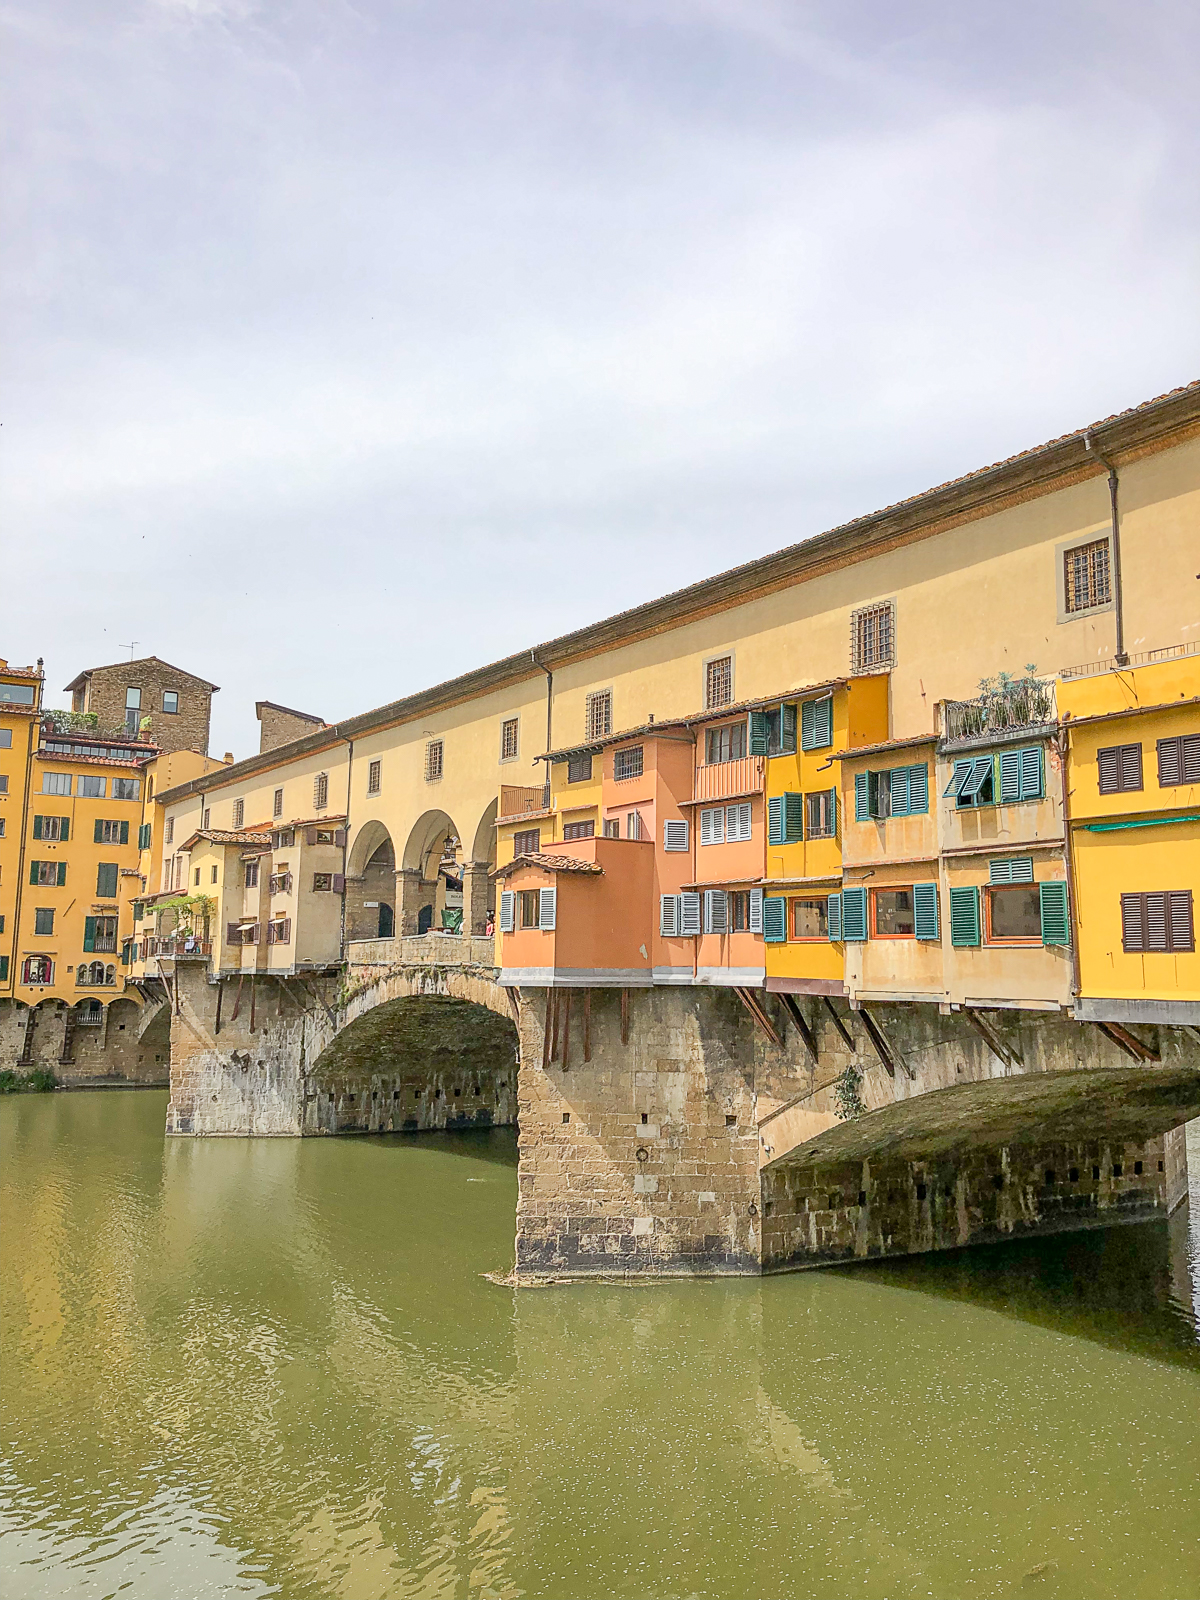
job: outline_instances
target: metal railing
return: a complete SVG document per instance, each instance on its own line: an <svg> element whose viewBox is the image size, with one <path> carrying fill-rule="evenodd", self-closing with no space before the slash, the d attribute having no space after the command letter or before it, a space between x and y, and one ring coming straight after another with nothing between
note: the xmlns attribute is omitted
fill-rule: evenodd
<svg viewBox="0 0 1200 1600"><path fill-rule="evenodd" d="M1192 641L1128 656L1119 664L1114 657L1061 669L1059 676L1064 680L1070 680L1183 658L1200 653L1200 641Z"/></svg>
<svg viewBox="0 0 1200 1600"><path fill-rule="evenodd" d="M93 948L96 953L115 953L117 948L117 941L115 935L97 935L94 940Z"/></svg>
<svg viewBox="0 0 1200 1600"><path fill-rule="evenodd" d="M1003 689L963 701L944 701L942 738L952 740L1002 732L1056 721L1055 681L1033 678L1016 679Z"/></svg>
<svg viewBox="0 0 1200 1600"><path fill-rule="evenodd" d="M528 813L548 810L550 806L550 787L548 783L541 786L524 786L502 785L500 789L499 814L501 819L520 816Z"/></svg>
<svg viewBox="0 0 1200 1600"><path fill-rule="evenodd" d="M764 782L765 760L762 756L751 756L731 761L696 766L694 777L693 800L714 800L761 791Z"/></svg>

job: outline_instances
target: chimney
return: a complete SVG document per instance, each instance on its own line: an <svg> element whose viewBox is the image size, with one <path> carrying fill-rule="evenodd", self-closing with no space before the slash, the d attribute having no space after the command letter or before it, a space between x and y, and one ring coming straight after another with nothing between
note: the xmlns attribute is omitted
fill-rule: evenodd
<svg viewBox="0 0 1200 1600"><path fill-rule="evenodd" d="M227 751L224 755L224 764L233 764L234 760L234 756L232 752Z"/></svg>

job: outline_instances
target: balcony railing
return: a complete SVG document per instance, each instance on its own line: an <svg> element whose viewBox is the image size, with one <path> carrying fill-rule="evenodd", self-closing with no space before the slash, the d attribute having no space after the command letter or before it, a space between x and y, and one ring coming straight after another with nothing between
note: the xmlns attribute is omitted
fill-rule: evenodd
<svg viewBox="0 0 1200 1600"><path fill-rule="evenodd" d="M943 707L943 738L949 741L988 735L1056 721L1055 685L1053 680L1027 678L1016 680L1005 689L963 701L945 701Z"/></svg>
<svg viewBox="0 0 1200 1600"><path fill-rule="evenodd" d="M94 940L93 949L98 953L115 953L117 948L116 935L97 935Z"/></svg>
<svg viewBox="0 0 1200 1600"><path fill-rule="evenodd" d="M500 791L499 815L501 819L516 817L530 813L548 810L550 806L550 788L547 784L542 786L520 786L502 785Z"/></svg>
<svg viewBox="0 0 1200 1600"><path fill-rule="evenodd" d="M180 957L204 957L211 954L212 946L210 940L203 940L190 935L181 937L147 938L144 942L144 956L140 959L148 959L158 956L175 958ZM134 959L139 959L135 950Z"/></svg>
<svg viewBox="0 0 1200 1600"><path fill-rule="evenodd" d="M698 801L717 800L761 791L764 783L765 762L762 756L751 756L732 761L702 765L695 768L693 798Z"/></svg>

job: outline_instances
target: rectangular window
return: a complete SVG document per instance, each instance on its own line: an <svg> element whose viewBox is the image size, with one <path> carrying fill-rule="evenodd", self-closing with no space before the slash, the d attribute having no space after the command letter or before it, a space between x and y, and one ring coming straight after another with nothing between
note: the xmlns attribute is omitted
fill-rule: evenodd
<svg viewBox="0 0 1200 1600"><path fill-rule="evenodd" d="M701 846L723 843L725 839L725 807L702 809L700 815L700 842Z"/></svg>
<svg viewBox="0 0 1200 1600"><path fill-rule="evenodd" d="M52 935L54 931L54 922L55 912L53 908L35 908L35 934L45 936Z"/></svg>
<svg viewBox="0 0 1200 1600"><path fill-rule="evenodd" d="M1160 787L1200 783L1200 734L1161 739L1157 742L1158 762L1158 779Z"/></svg>
<svg viewBox="0 0 1200 1600"><path fill-rule="evenodd" d="M605 837L614 838L620 838L620 818L616 817L603 819L603 833Z"/></svg>
<svg viewBox="0 0 1200 1600"><path fill-rule="evenodd" d="M443 756L444 750L443 741L439 740L429 741L426 747L425 764L425 782L434 782L439 781L443 778L444 764Z"/></svg>
<svg viewBox="0 0 1200 1600"><path fill-rule="evenodd" d="M1016 942L1021 943L1041 943L1042 937L1040 890L1035 884L1015 887L989 887L986 892L987 936L990 943Z"/></svg>
<svg viewBox="0 0 1200 1600"><path fill-rule="evenodd" d="M665 819L664 824L664 850L668 852L686 852L689 847L689 823L687 819Z"/></svg>
<svg viewBox="0 0 1200 1600"><path fill-rule="evenodd" d="M588 820L565 824L563 831L564 840L588 838L593 837L595 831L594 820Z"/></svg>
<svg viewBox="0 0 1200 1600"><path fill-rule="evenodd" d="M127 689L125 706L127 710L139 710L141 705L141 688L131 687Z"/></svg>
<svg viewBox="0 0 1200 1600"><path fill-rule="evenodd" d="M332 891L332 873L314 873L313 878L312 887L314 892Z"/></svg>
<svg viewBox="0 0 1200 1600"><path fill-rule="evenodd" d="M704 931L708 934L725 934L728 930L728 896L724 890L706 890L703 895L704 907Z"/></svg>
<svg viewBox="0 0 1200 1600"><path fill-rule="evenodd" d="M149 850L152 845L152 824L146 823L139 826L138 833L138 846L139 850Z"/></svg>
<svg viewBox="0 0 1200 1600"><path fill-rule="evenodd" d="M1101 794L1137 791L1143 790L1142 746L1139 742L1098 749L1097 756L1098 787Z"/></svg>
<svg viewBox="0 0 1200 1600"><path fill-rule="evenodd" d="M169 844L173 842L175 821L174 817L167 817L165 827L165 843Z"/></svg>
<svg viewBox="0 0 1200 1600"><path fill-rule="evenodd" d="M0 794L7 794L9 791L9 779L7 774L0 774Z"/></svg>
<svg viewBox="0 0 1200 1600"><path fill-rule="evenodd" d="M232 811L232 823L234 830L239 830L243 827L244 821L244 799L240 798L234 800Z"/></svg>
<svg viewBox="0 0 1200 1600"><path fill-rule="evenodd" d="M643 836L642 823L640 813L634 810L626 814L626 837L631 840L640 840Z"/></svg>
<svg viewBox="0 0 1200 1600"><path fill-rule="evenodd" d="M0 684L0 704L5 704L31 706L35 703L35 690L32 685L26 686L10 684Z"/></svg>
<svg viewBox="0 0 1200 1600"><path fill-rule="evenodd" d="M1123 948L1126 953L1159 952L1190 952L1195 950L1192 891L1185 890L1143 893L1121 894Z"/></svg>
<svg viewBox="0 0 1200 1600"><path fill-rule="evenodd" d="M951 778L943 795L955 798L957 808L965 808L994 803L994 759L990 756L956 761Z"/></svg>
<svg viewBox="0 0 1200 1600"><path fill-rule="evenodd" d="M215 885L218 882L219 872L218 866L214 864L211 868L210 878L210 882Z"/></svg>
<svg viewBox="0 0 1200 1600"><path fill-rule="evenodd" d="M128 842L128 822L113 821L97 819L95 823L94 834L94 842L108 844L123 844Z"/></svg>
<svg viewBox="0 0 1200 1600"><path fill-rule="evenodd" d="M162 695L162 709L164 713L174 715L179 712L179 696L177 691L164 691Z"/></svg>
<svg viewBox="0 0 1200 1600"><path fill-rule="evenodd" d="M112 781L112 798L118 800L138 800L140 796L141 779L115 777Z"/></svg>
<svg viewBox="0 0 1200 1600"><path fill-rule="evenodd" d="M253 861L245 864L244 884L246 888L257 888L259 883L259 861Z"/></svg>
<svg viewBox="0 0 1200 1600"><path fill-rule="evenodd" d="M1112 598L1110 575L1109 541L1106 537L1064 552L1064 604L1066 612L1071 613L1085 610L1110 603Z"/></svg>
<svg viewBox="0 0 1200 1600"><path fill-rule="evenodd" d="M314 809L318 810L326 808L328 803L328 774L323 772L316 775L314 782L313 801ZM440 756L438 777L440 776Z"/></svg>
<svg viewBox="0 0 1200 1600"><path fill-rule="evenodd" d="M571 784L590 780L592 776L592 755L588 754L579 754L568 757L567 766L567 782Z"/></svg>
<svg viewBox="0 0 1200 1600"><path fill-rule="evenodd" d="M515 833L513 837L514 857L530 854L538 853L540 849L540 829L531 829Z"/></svg>
<svg viewBox="0 0 1200 1600"><path fill-rule="evenodd" d="M792 898L790 905L791 939L799 941L828 940L828 897Z"/></svg>
<svg viewBox="0 0 1200 1600"><path fill-rule="evenodd" d="M117 894L118 873L119 869L117 863L99 863L97 870L97 879L96 892L98 899L114 899ZM199 877L197 870L197 882Z"/></svg>
<svg viewBox="0 0 1200 1600"><path fill-rule="evenodd" d="M851 668L854 673L867 673L891 668L895 663L895 604L891 601L853 611L851 619Z"/></svg>
<svg viewBox="0 0 1200 1600"><path fill-rule="evenodd" d="M27 985L47 985L53 982L54 963L49 956L32 956L24 961L22 971L22 982Z"/></svg>
<svg viewBox="0 0 1200 1600"><path fill-rule="evenodd" d="M0 816L0 838L5 837L6 829L6 818Z"/></svg>
<svg viewBox="0 0 1200 1600"><path fill-rule="evenodd" d="M35 815L33 819L33 838L57 842L66 842L69 838L69 819L65 817Z"/></svg>
<svg viewBox="0 0 1200 1600"><path fill-rule="evenodd" d="M747 725L744 720L708 730L706 736L706 764L720 764L745 758L747 751Z"/></svg>
<svg viewBox="0 0 1200 1600"><path fill-rule="evenodd" d="M537 890L519 891L518 897L520 905L520 926L524 929L538 928L539 924L539 894Z"/></svg>
<svg viewBox="0 0 1200 1600"><path fill-rule="evenodd" d="M12 730L8 728L0 728L0 749L12 749Z"/></svg>
<svg viewBox="0 0 1200 1600"><path fill-rule="evenodd" d="M612 733L612 690L605 690L589 693L586 698L585 729L585 738L589 740L603 739Z"/></svg>
<svg viewBox="0 0 1200 1600"><path fill-rule="evenodd" d="M283 806L284 792L282 788L278 788L274 790L272 818L278 818L282 816L283 812Z"/></svg>
<svg viewBox="0 0 1200 1600"><path fill-rule="evenodd" d="M806 823L807 837L811 839L836 837L836 790L831 789L805 795Z"/></svg>
<svg viewBox="0 0 1200 1600"><path fill-rule="evenodd" d="M801 748L808 751L830 746L832 742L832 720L833 706L832 697L827 696L817 700L803 702L801 709Z"/></svg>
<svg viewBox="0 0 1200 1600"><path fill-rule="evenodd" d="M708 661L705 665L705 709L719 708L731 704L733 697L733 657L728 655Z"/></svg>
<svg viewBox="0 0 1200 1600"><path fill-rule="evenodd" d="M66 883L66 863L62 861L31 861L30 882L32 886L46 887L61 886Z"/></svg>
<svg viewBox="0 0 1200 1600"><path fill-rule="evenodd" d="M873 914L873 936L879 938L892 938L915 937L915 917L913 895L911 887L873 890L870 895Z"/></svg>
<svg viewBox="0 0 1200 1600"><path fill-rule="evenodd" d="M728 894L728 914L730 931L739 932L748 931L750 922L750 891L733 891Z"/></svg>
<svg viewBox="0 0 1200 1600"><path fill-rule="evenodd" d="M777 707L768 709L765 714L767 726L767 754L773 757L796 753L796 705L789 703L784 703Z"/></svg>
<svg viewBox="0 0 1200 1600"><path fill-rule="evenodd" d="M367 795L372 796L379 795L381 791L381 759L374 759L369 762L368 770Z"/></svg>
<svg viewBox="0 0 1200 1600"><path fill-rule="evenodd" d="M619 782L643 776L643 746L635 746L617 750L614 754L614 780Z"/></svg>
<svg viewBox="0 0 1200 1600"><path fill-rule="evenodd" d="M752 809L750 802L746 802L725 808L724 842L743 842L749 840L752 835L751 825Z"/></svg>
<svg viewBox="0 0 1200 1600"><path fill-rule="evenodd" d="M518 735L519 723L517 718L503 720L501 728L500 755L500 761L510 761L516 759L518 754Z"/></svg>
<svg viewBox="0 0 1200 1600"><path fill-rule="evenodd" d="M43 776L42 793L66 796L71 794L71 774L46 772Z"/></svg>

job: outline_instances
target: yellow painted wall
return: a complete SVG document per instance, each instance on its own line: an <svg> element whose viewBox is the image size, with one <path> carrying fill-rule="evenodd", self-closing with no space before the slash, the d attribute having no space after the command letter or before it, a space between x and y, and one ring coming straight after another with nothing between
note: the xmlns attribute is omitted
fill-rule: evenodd
<svg viewBox="0 0 1200 1600"><path fill-rule="evenodd" d="M0 702L0 869L0 957L8 957L8 975L0 978L0 996L14 995L19 978L17 909L21 898L23 818L28 777L38 736L37 712L40 705L41 682L20 671L9 671L5 661L0 660L0 682L35 691L33 703L28 707Z"/></svg>

